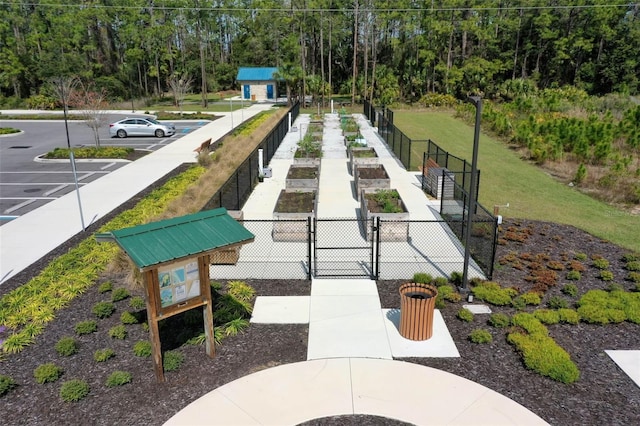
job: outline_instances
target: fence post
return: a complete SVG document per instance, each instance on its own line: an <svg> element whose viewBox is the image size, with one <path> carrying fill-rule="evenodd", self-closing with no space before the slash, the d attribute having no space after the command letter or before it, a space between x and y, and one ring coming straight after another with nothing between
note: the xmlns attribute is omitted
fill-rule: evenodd
<svg viewBox="0 0 640 426"><path fill-rule="evenodd" d="M310 280L312 279L312 267L314 268L314 272L318 272L315 270L316 266L314 260L312 266L312 234L315 235L315 233L312 227L312 221L310 215L307 219L307 248L308 268L307 279ZM313 236L313 241L315 243L315 239ZM315 225L315 218L314 223Z"/></svg>

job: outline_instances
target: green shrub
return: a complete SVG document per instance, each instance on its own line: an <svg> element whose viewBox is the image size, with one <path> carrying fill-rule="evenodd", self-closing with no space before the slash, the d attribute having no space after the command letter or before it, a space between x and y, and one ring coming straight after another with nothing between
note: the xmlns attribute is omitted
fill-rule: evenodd
<svg viewBox="0 0 640 426"><path fill-rule="evenodd" d="M174 351L165 351L163 358L163 363L164 371L174 371L181 367L184 361L184 356L182 353Z"/></svg>
<svg viewBox="0 0 640 426"><path fill-rule="evenodd" d="M82 399L88 395L90 390L88 383L83 380L75 379L65 382L61 387L60 392L60 396L63 401L68 402L76 402Z"/></svg>
<svg viewBox="0 0 640 426"><path fill-rule="evenodd" d="M593 266L597 268L598 269L603 270L609 268L609 261L603 258L597 258L593 260Z"/></svg>
<svg viewBox="0 0 640 426"><path fill-rule="evenodd" d="M34 371L34 377L37 383L42 384L52 382L54 382L60 378L63 373L63 369L53 363L46 363L38 366Z"/></svg>
<svg viewBox="0 0 640 426"><path fill-rule="evenodd" d="M95 304L92 311L97 317L101 319L110 317L115 310L114 304L110 302L103 301Z"/></svg>
<svg viewBox="0 0 640 426"><path fill-rule="evenodd" d="M118 288L113 291L112 296L112 302L115 302L123 300L129 297L130 297L130 295L126 288Z"/></svg>
<svg viewBox="0 0 640 426"><path fill-rule="evenodd" d="M618 291L625 291L624 287L621 284L617 283L610 283L607 287L607 291L611 292Z"/></svg>
<svg viewBox="0 0 640 426"><path fill-rule="evenodd" d="M565 299L559 296L553 296L547 301L547 306L552 309L557 309L568 308L569 304L569 302Z"/></svg>
<svg viewBox="0 0 640 426"><path fill-rule="evenodd" d="M576 296L578 292L578 287L574 284L565 284L562 289L562 293L569 296L574 297Z"/></svg>
<svg viewBox="0 0 640 426"><path fill-rule="evenodd" d="M625 268L629 271L640 271L640 261L636 260L637 261L630 261L626 263Z"/></svg>
<svg viewBox="0 0 640 426"><path fill-rule="evenodd" d="M600 279L604 281L612 281L614 278L614 273L608 270L601 270L599 276Z"/></svg>
<svg viewBox="0 0 640 426"><path fill-rule="evenodd" d="M577 281L581 279L581 274L579 271L575 270L571 270L567 272L566 279L569 280L573 281Z"/></svg>
<svg viewBox="0 0 640 426"><path fill-rule="evenodd" d="M610 322L621 322L624 313L625 319L635 323L640 323L640 293L636 293L621 291L615 291L609 292L602 290L590 290L582 296L578 302L578 313L583 321L591 323L602 324L606 324Z"/></svg>
<svg viewBox="0 0 640 426"><path fill-rule="evenodd" d="M141 310L146 308L146 304L145 299L139 296L135 296L131 298L129 302L129 306L133 309L137 310Z"/></svg>
<svg viewBox="0 0 640 426"><path fill-rule="evenodd" d="M627 262L640 261L640 253L626 253L622 256L622 260L625 262Z"/></svg>
<svg viewBox="0 0 640 426"><path fill-rule="evenodd" d="M588 257L586 253L579 252L574 255L574 259L578 260L579 261L583 261L587 260Z"/></svg>
<svg viewBox="0 0 640 426"><path fill-rule="evenodd" d="M505 314L501 313L494 313L490 315L489 320L489 324L497 328L503 328L509 325L510 325L511 321L509 316Z"/></svg>
<svg viewBox="0 0 640 426"><path fill-rule="evenodd" d="M445 277L439 276L435 278L433 283L434 283L435 286L438 287L444 286L449 284L449 280Z"/></svg>
<svg viewBox="0 0 640 426"><path fill-rule="evenodd" d="M123 385L131 382L133 376L129 373L124 371L115 371L110 374L105 383L107 387L114 387Z"/></svg>
<svg viewBox="0 0 640 426"><path fill-rule="evenodd" d="M57 342L55 346L55 350L62 356L69 356L74 354L78 352L78 344L73 337L63 337Z"/></svg>
<svg viewBox="0 0 640 426"><path fill-rule="evenodd" d="M109 348L103 348L105 349L100 349L95 351L93 356L95 361L98 362L104 362L111 358L115 356L115 353L113 349Z"/></svg>
<svg viewBox="0 0 640 426"><path fill-rule="evenodd" d="M112 291L113 287L113 285L111 281L107 281L103 283L98 287L98 291L101 293L104 293Z"/></svg>
<svg viewBox="0 0 640 426"><path fill-rule="evenodd" d="M637 284L640 284L640 272L629 272L628 276L627 277L628 280L633 282Z"/></svg>
<svg viewBox="0 0 640 426"><path fill-rule="evenodd" d="M125 339L127 335L127 331L125 326L121 324L122 325L118 325L111 328L108 333L111 338L123 340Z"/></svg>
<svg viewBox="0 0 640 426"><path fill-rule="evenodd" d="M490 332L486 330L482 329L476 329L471 332L469 336L469 340L474 343L482 344L483 343L488 343L492 342L492 336Z"/></svg>
<svg viewBox="0 0 640 426"><path fill-rule="evenodd" d="M463 308L458 311L457 316L457 317L463 321L468 322L469 322L473 321L474 317L474 315L470 310L466 308Z"/></svg>
<svg viewBox="0 0 640 426"><path fill-rule="evenodd" d="M138 320L135 315L130 312L126 311L121 314L120 320L122 324L137 324Z"/></svg>
<svg viewBox="0 0 640 426"><path fill-rule="evenodd" d="M133 351L136 356L141 357L150 357L152 353L152 346L150 342L148 341L139 341L134 344Z"/></svg>
<svg viewBox="0 0 640 426"><path fill-rule="evenodd" d="M83 335L93 333L97 331L97 322L93 320L86 320L88 321L83 321L76 324L75 329L76 334L79 335Z"/></svg>
<svg viewBox="0 0 640 426"><path fill-rule="evenodd" d="M507 341L515 346L521 354L526 367L542 375L563 383L568 384L575 382L579 378L580 374L579 370L566 351L559 346L553 339L544 334L523 334L518 332L514 332L507 335Z"/></svg>
<svg viewBox="0 0 640 426"><path fill-rule="evenodd" d="M412 282L417 283L429 284L433 282L434 281L433 277L429 274L420 272L421 273L416 273L413 275Z"/></svg>
<svg viewBox="0 0 640 426"><path fill-rule="evenodd" d="M539 305L541 302L541 298L539 294L535 292L529 292L521 295L517 297L512 300L512 306L517 309L520 310L524 309L525 306L530 305Z"/></svg>
<svg viewBox="0 0 640 426"><path fill-rule="evenodd" d="M512 307L519 311L520 311L525 309L526 305L524 301L521 297L517 297L512 300Z"/></svg>
<svg viewBox="0 0 640 426"><path fill-rule="evenodd" d="M242 302L248 302L252 300L255 295L255 289L254 289L244 281L229 281L227 285L228 285L228 294L229 294L236 299Z"/></svg>
<svg viewBox="0 0 640 426"><path fill-rule="evenodd" d="M550 325L560 323L560 315L557 310L541 309L538 310L534 311L534 317L544 324Z"/></svg>
<svg viewBox="0 0 640 426"><path fill-rule="evenodd" d="M450 277L450 281L453 285L458 286L460 286L462 283L463 277L463 273L454 271L454 272L451 273Z"/></svg>
<svg viewBox="0 0 640 426"><path fill-rule="evenodd" d="M17 386L17 385L14 379L9 376L4 375L0 375L0 397L4 396L6 394Z"/></svg>
<svg viewBox="0 0 640 426"><path fill-rule="evenodd" d="M528 313L517 313L512 317L511 321L514 326L520 327L526 331L530 334L536 334L547 335L548 331L544 325L532 314Z"/></svg>
<svg viewBox="0 0 640 426"><path fill-rule="evenodd" d="M579 314L574 310L572 309L562 308L564 309L558 309L557 311L559 315L560 321L560 322L570 324L578 324L580 320Z"/></svg>
<svg viewBox="0 0 640 426"><path fill-rule="evenodd" d="M501 288L500 285L494 282L486 281L479 284L472 288L472 292L476 298L497 306L504 306L512 303L512 298L517 295L517 291L511 288Z"/></svg>
<svg viewBox="0 0 640 426"><path fill-rule="evenodd" d="M455 303L460 301L462 297L455 289L452 285L447 284L442 286L438 287L438 294L437 298L443 300Z"/></svg>

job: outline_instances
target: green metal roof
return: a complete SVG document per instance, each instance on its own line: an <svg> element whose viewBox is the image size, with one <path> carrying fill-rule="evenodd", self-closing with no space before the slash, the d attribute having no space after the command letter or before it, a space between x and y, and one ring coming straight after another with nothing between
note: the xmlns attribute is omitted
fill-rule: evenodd
<svg viewBox="0 0 640 426"><path fill-rule="evenodd" d="M193 214L113 231L107 234L99 234L95 236L99 240L111 240L116 242L130 257L139 268L143 269L155 265L197 255L230 246L252 242L255 236L230 216L224 208L219 208Z"/></svg>

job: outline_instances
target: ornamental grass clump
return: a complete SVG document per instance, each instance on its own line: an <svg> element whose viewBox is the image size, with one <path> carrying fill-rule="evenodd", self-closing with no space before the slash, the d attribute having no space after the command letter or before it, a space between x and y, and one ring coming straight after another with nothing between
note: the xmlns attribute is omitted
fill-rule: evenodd
<svg viewBox="0 0 640 426"><path fill-rule="evenodd" d="M580 377L580 372L568 353L556 343L553 339L548 336L548 330L534 315L526 313L518 313L511 319L514 327L507 337L509 343L514 345L523 358L526 367L542 375L563 383L568 384L575 382Z"/></svg>
<svg viewBox="0 0 640 426"><path fill-rule="evenodd" d="M470 333L468 337L471 342L479 344L491 343L492 341L492 336L490 332L486 330L482 329L475 329Z"/></svg>
<svg viewBox="0 0 640 426"><path fill-rule="evenodd" d="M488 322L491 325L497 328L502 328L506 327L510 325L511 321L510 317L506 314L500 313L494 313L490 315Z"/></svg>
<svg viewBox="0 0 640 426"><path fill-rule="evenodd" d="M74 329L77 335L81 335L90 334L96 332L98 327L97 326L97 322L93 320L88 320L86 321L82 321L76 324L75 328Z"/></svg>
<svg viewBox="0 0 640 426"><path fill-rule="evenodd" d="M115 339L124 340L127 336L127 331L124 325L120 324L111 328L108 333L111 338Z"/></svg>
<svg viewBox="0 0 640 426"><path fill-rule="evenodd" d="M115 371L110 374L105 383L107 387L114 387L121 386L125 384L130 383L132 379L132 375L130 373L123 371Z"/></svg>
<svg viewBox="0 0 640 426"><path fill-rule="evenodd" d="M150 357L152 353L152 346L150 342L148 341L139 341L134 344L133 349L134 354L139 357Z"/></svg>
<svg viewBox="0 0 640 426"><path fill-rule="evenodd" d="M569 296L574 297L578 294L578 289L576 285L574 284L567 284L562 287L561 292L566 295Z"/></svg>
<svg viewBox="0 0 640 426"><path fill-rule="evenodd" d="M92 311L98 318L102 319L107 318L111 316L115 310L114 304L110 302L103 301L95 304Z"/></svg>
<svg viewBox="0 0 640 426"><path fill-rule="evenodd" d="M115 302L123 300L129 297L130 297L130 295L127 289L123 288L116 288L112 293L112 302Z"/></svg>
<svg viewBox="0 0 640 426"><path fill-rule="evenodd" d="M466 308L463 308L458 311L457 316L460 320L467 322L469 322L473 321L474 317L474 315L470 310Z"/></svg>
<svg viewBox="0 0 640 426"><path fill-rule="evenodd" d="M34 371L34 377L37 383L41 384L55 382L61 377L63 373L63 369L53 363L46 363L38 366Z"/></svg>
<svg viewBox="0 0 640 426"><path fill-rule="evenodd" d="M104 362L114 357L115 357L115 352L113 349L109 348L105 348L103 349L99 349L94 352L94 360L97 362Z"/></svg>
<svg viewBox="0 0 640 426"><path fill-rule="evenodd" d="M17 386L17 384L14 379L9 376L4 375L0 375L0 397L4 396L6 394Z"/></svg>
<svg viewBox="0 0 640 426"><path fill-rule="evenodd" d="M478 299L497 306L511 305L513 299L518 293L515 289L509 288L502 288L498 283L487 281L478 284L471 289L475 297Z"/></svg>
<svg viewBox="0 0 640 426"><path fill-rule="evenodd" d="M164 371L174 371L180 368L184 361L184 356L182 353L174 351L165 351L163 358L163 363Z"/></svg>
<svg viewBox="0 0 640 426"><path fill-rule="evenodd" d="M83 380L78 379L74 379L64 383L60 389L60 396L63 401L68 402L75 402L79 401L85 397L89 394L90 388L87 382Z"/></svg>
<svg viewBox="0 0 640 426"><path fill-rule="evenodd" d="M70 356L78 352L79 348L77 341L72 337L63 337L55 344L55 349L58 354L62 356Z"/></svg>

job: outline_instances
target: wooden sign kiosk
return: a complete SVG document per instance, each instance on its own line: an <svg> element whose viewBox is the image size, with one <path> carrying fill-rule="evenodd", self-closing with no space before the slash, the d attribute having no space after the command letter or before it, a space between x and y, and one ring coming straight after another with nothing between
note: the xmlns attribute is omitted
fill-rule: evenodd
<svg viewBox="0 0 640 426"><path fill-rule="evenodd" d="M255 236L232 218L223 207L198 213L95 235L98 241L115 241L128 255L140 270L144 278L145 295L150 337L152 343L154 368L157 381L164 382L164 376L161 347L158 325L159 321L191 309L203 307L206 354L213 359L215 352L211 291L209 275L210 254L223 249L227 250L252 242Z"/></svg>

